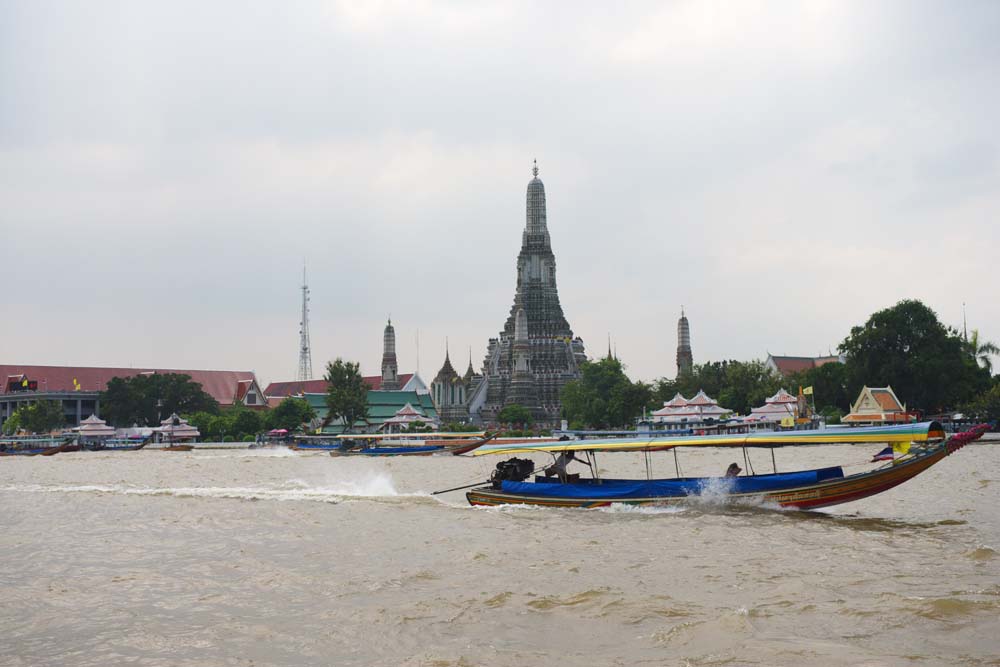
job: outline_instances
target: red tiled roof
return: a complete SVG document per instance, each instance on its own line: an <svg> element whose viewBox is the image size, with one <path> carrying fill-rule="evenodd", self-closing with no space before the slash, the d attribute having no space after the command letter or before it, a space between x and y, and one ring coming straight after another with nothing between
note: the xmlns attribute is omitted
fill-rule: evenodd
<svg viewBox="0 0 1000 667"><path fill-rule="evenodd" d="M788 375L814 368L816 364L814 358L810 357L799 357L777 356L772 355L771 358L781 374Z"/></svg>
<svg viewBox="0 0 1000 667"><path fill-rule="evenodd" d="M238 382L256 380L252 371L187 370L140 368L114 368L26 365L10 365L0 365L0 377L23 374L30 380L37 381L39 391L70 391L74 389L73 380L76 379L82 391L100 391L105 389L108 382L115 377L127 378L142 374L158 373L163 374L171 373L188 375L221 405L231 405L237 392ZM0 393L5 393L7 389L6 381L0 389Z"/></svg>
<svg viewBox="0 0 1000 667"><path fill-rule="evenodd" d="M902 407L892 393L886 389L871 389L871 393L873 397L878 403L882 409L888 412L902 412L903 408Z"/></svg>
<svg viewBox="0 0 1000 667"><path fill-rule="evenodd" d="M327 382L323 379L316 380L275 382L270 383L264 391L265 396L269 398L285 397L309 393L327 393ZM368 376L361 378L370 390L380 391L382 387L382 376ZM400 387L405 386L414 375L411 373L398 375Z"/></svg>

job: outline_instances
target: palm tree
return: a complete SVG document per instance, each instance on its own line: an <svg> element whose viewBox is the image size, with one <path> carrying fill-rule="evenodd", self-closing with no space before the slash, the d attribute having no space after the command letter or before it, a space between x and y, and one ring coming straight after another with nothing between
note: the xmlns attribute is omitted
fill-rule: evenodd
<svg viewBox="0 0 1000 667"><path fill-rule="evenodd" d="M994 343L990 341L981 341L978 329L973 329L971 335L966 343L966 350L976 361L992 375L992 363L990 357L993 355L1000 355L1000 348Z"/></svg>

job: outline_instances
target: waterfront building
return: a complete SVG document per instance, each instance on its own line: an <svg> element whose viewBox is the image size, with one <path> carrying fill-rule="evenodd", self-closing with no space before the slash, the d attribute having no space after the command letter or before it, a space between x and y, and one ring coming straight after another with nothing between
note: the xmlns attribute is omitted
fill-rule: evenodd
<svg viewBox="0 0 1000 667"><path fill-rule="evenodd" d="M732 414L732 410L720 406L716 400L708 396L703 390L699 390L690 400L678 393L669 401L664 403L664 407L652 413L650 421L654 424L669 424L696 423L705 422L711 420L717 421L725 418Z"/></svg>
<svg viewBox="0 0 1000 667"><path fill-rule="evenodd" d="M200 431L195 427L190 425L187 420L181 418L175 413L161 421L160 427L152 429L157 435L158 441L172 443L176 442L194 440L200 436Z"/></svg>
<svg viewBox="0 0 1000 667"><path fill-rule="evenodd" d="M270 383L264 390L268 405L274 407L287 397L298 397L308 394L326 394L328 385L325 379L317 379L309 381L282 381ZM398 375L398 380L401 385L399 391L429 394L430 390L422 378L417 373L404 373ZM384 391L381 374L373 376L363 376L362 380L370 391Z"/></svg>
<svg viewBox="0 0 1000 667"><path fill-rule="evenodd" d="M376 433L383 430L385 422L396 416L399 411L408 405L426 419L425 423L438 424L440 420L430 394L426 392L402 391L369 390L367 394L368 408L367 420L356 422L351 431L357 433ZM326 401L326 392L325 387L322 392L304 394L300 396L309 403L316 413L321 433L325 435L335 435L345 432L345 426L342 419L333 420L329 419L329 411Z"/></svg>
<svg viewBox="0 0 1000 667"><path fill-rule="evenodd" d="M784 388L780 388L776 394L766 399L763 406L752 408L751 413L745 421L770 422L779 423L790 418L794 419L799 416L799 399L787 392Z"/></svg>
<svg viewBox="0 0 1000 667"><path fill-rule="evenodd" d="M693 356L691 343L690 327L682 306L681 315L678 321L677 330L677 337L678 343L676 356L677 372L677 377L685 376L691 374L693 369Z"/></svg>
<svg viewBox="0 0 1000 667"><path fill-rule="evenodd" d="M890 386L878 388L864 386L857 399L852 405L850 413L841 420L846 423L852 423L877 424L913 421L914 416L907 412L906 407L895 394Z"/></svg>
<svg viewBox="0 0 1000 667"><path fill-rule="evenodd" d="M41 400L54 400L62 403L67 426L78 426L87 415L100 416L100 392L106 389L108 382L114 378L128 378L145 374L186 374L223 407L240 404L253 408L260 408L266 405L264 395L253 371L186 370L172 369L57 366L7 364L0 366L0 425L22 405Z"/></svg>
<svg viewBox="0 0 1000 667"><path fill-rule="evenodd" d="M784 376L788 376L797 373L810 370L828 363L844 363L845 359L843 356L832 355L815 357L791 356L779 356L768 354L767 358L765 361L765 367Z"/></svg>
<svg viewBox="0 0 1000 667"><path fill-rule="evenodd" d="M560 391L566 383L580 376L579 365L586 360L583 341L574 335L560 305L556 279L556 264L547 223L546 196L536 163L526 193L526 222L522 237L522 245L517 260L517 271L514 301L503 329L497 337L489 340L481 379L467 395L470 417L476 422L493 422L504 406L524 400L538 423L552 425L559 421L561 409ZM522 326L518 337L518 320Z"/></svg>
<svg viewBox="0 0 1000 667"><path fill-rule="evenodd" d="M403 408L401 408L390 418L384 421L380 429L385 433L398 433L407 431L414 426L418 426L429 427L433 429L438 429L439 425L436 419L430 417L421 410L406 402Z"/></svg>

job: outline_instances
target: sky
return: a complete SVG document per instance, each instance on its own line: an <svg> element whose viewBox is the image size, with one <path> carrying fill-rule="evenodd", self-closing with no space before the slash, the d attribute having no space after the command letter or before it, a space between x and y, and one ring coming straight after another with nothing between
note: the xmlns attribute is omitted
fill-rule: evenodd
<svg viewBox="0 0 1000 667"><path fill-rule="evenodd" d="M997 124L1000 110L1000 2L662 2L658 3L353 1L67 2L0 0L0 263L4 268L0 361L6 363L254 370L263 383L296 378L303 262L311 291L312 360L316 377L335 356L358 361L366 375L379 373L383 326L390 315L395 326L400 370L434 378L448 345L454 366L481 365L489 338L498 336L512 304L532 159L539 162L564 314L592 356L606 354L609 335L630 376L647 381L676 374L676 326L682 305L690 321L695 362L828 353L874 312L909 297L925 301L945 323L961 329L963 316L989 340L1000 341L996 270L1000 215Z"/></svg>

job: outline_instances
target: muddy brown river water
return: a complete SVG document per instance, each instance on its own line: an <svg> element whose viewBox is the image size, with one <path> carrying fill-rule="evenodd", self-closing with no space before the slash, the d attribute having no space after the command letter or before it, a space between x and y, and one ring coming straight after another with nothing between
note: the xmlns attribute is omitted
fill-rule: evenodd
<svg viewBox="0 0 1000 667"><path fill-rule="evenodd" d="M431 491L486 478L496 458L421 457L372 460L276 450L91 453L0 460L0 665L180 665L524 666L529 665L1000 665L1000 444L970 446L908 483L874 498L814 513L728 506L715 498L680 508L573 510L468 507L462 492L431 497ZM789 470L844 463L863 465L879 447L872 445L778 450L778 468ZM684 452L680 461L687 474L720 474L733 454ZM599 462L607 474L645 476L644 465L638 455L606 454ZM673 475L673 459L655 458L656 475ZM757 470L770 471L770 454L753 453Z"/></svg>

